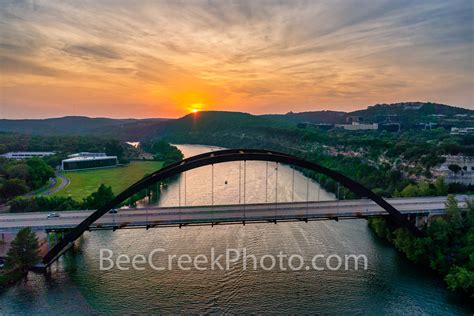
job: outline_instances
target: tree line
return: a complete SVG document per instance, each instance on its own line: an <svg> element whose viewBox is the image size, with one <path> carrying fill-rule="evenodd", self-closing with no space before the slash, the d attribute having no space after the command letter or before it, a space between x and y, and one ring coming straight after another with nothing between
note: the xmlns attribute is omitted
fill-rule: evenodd
<svg viewBox="0 0 474 316"><path fill-rule="evenodd" d="M474 293L474 202L470 201L465 212L459 208L454 196L450 195L447 202L447 216L433 218L429 224L422 227L426 237L417 238L412 235L404 228L397 228L383 218L369 218L369 225L377 235L389 241L410 260L422 265L427 266L439 273L444 279L449 289L469 296Z"/></svg>
<svg viewBox="0 0 474 316"><path fill-rule="evenodd" d="M76 201L70 197L58 196L44 196L22 197L17 197L10 202L10 212L13 213L36 212L56 212L74 210L94 210L103 206L115 197L111 187L101 184L97 190L86 197L81 201Z"/></svg>
<svg viewBox="0 0 474 316"><path fill-rule="evenodd" d="M119 140L111 138L105 138L87 135L88 136L81 136L77 135L71 136L29 135L14 133L10 133L0 132L0 154L13 151L51 151L57 154L53 156L45 157L45 161L53 168L60 164L61 160L67 158L67 155L80 152L104 152L108 155L117 156L120 163L127 163L138 156L137 149Z"/></svg>
<svg viewBox="0 0 474 316"><path fill-rule="evenodd" d="M55 176L54 169L43 160L39 158L33 158L25 160L15 160L0 158L0 202L5 202L15 197L26 193L32 190L36 190L46 184L49 180Z"/></svg>
<svg viewBox="0 0 474 316"><path fill-rule="evenodd" d="M153 159L159 161L163 161L163 166L166 166L172 163L182 160L184 156L180 150L175 146L173 146L167 142L162 140L155 141L143 142L140 146L144 151L153 155Z"/></svg>

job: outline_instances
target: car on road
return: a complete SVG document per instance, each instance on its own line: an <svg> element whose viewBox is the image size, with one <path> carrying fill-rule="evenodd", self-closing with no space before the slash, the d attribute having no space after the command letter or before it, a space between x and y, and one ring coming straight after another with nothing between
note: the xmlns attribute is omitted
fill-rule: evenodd
<svg viewBox="0 0 474 316"><path fill-rule="evenodd" d="M57 213L53 212L52 212L48 214L47 216L48 220L50 218L57 218L61 216Z"/></svg>

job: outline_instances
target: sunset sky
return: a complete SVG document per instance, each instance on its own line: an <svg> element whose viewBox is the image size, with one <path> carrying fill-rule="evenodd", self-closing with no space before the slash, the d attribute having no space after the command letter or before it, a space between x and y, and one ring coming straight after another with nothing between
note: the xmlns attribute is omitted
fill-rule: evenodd
<svg viewBox="0 0 474 316"><path fill-rule="evenodd" d="M16 1L0 0L0 118L35 118L77 115L117 117L178 117L195 109L241 111L255 113L279 113L325 109L338 110L353 110L377 103L408 101L431 101L474 108L474 9L472 0L460 1L288 1L202 1L198 0L178 1Z"/></svg>

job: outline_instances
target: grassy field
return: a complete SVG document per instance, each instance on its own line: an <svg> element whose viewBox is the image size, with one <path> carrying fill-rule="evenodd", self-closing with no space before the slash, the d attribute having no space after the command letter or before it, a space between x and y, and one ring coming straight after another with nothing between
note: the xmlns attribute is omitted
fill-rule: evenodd
<svg viewBox="0 0 474 316"><path fill-rule="evenodd" d="M70 196L78 201L96 191L102 183L106 185L111 186L114 193L117 194L129 186L142 178L146 174L152 173L162 167L162 162L154 161L132 161L129 165L112 168L64 172L63 175L70 179L70 184L65 188L55 193L56 196Z"/></svg>

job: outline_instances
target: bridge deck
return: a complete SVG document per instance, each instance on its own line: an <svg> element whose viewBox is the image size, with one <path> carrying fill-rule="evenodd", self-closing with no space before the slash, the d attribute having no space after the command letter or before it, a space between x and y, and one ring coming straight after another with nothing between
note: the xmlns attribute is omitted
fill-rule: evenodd
<svg viewBox="0 0 474 316"><path fill-rule="evenodd" d="M118 228L189 225L206 224L224 224L248 222L304 220L362 218L373 216L388 215L385 211L372 201L363 199L359 200L304 202L229 205L168 207L155 208L120 209L117 214L107 214L92 225L89 229L113 229ZM31 227L35 230L61 230L75 227L93 211L66 211L58 213L60 217L47 219L47 213L27 213L5 214L0 215L0 232L15 231L24 227ZM445 207L446 197L426 197L424 198L408 198L388 199L388 201L403 214L416 216L425 215L445 215ZM457 196L460 207L464 207L466 196Z"/></svg>

